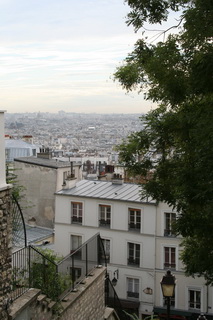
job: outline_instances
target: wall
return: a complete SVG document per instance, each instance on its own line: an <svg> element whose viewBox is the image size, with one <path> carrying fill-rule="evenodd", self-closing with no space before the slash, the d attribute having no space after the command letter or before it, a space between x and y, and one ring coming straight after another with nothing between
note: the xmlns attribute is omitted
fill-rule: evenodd
<svg viewBox="0 0 213 320"><path fill-rule="evenodd" d="M11 272L11 242L12 228L11 224L10 203L10 192L9 188L5 188L4 190L0 190L0 319L3 320L7 319L7 313L3 310L6 306L7 300L9 297L10 288Z"/></svg>
<svg viewBox="0 0 213 320"><path fill-rule="evenodd" d="M70 292L58 306L52 301L45 296L39 293L39 290L35 289L31 289L12 304L10 314L10 319L21 320L52 320L57 319L58 314L60 320L103 320L105 312L105 277L106 269L102 267L94 269L93 273L85 279L83 283L80 284L75 292Z"/></svg>
<svg viewBox="0 0 213 320"><path fill-rule="evenodd" d="M71 235L75 235L82 236L82 242L86 241L99 231L101 237L110 240L110 262L107 268L111 281L114 276L114 271L119 268L119 279L116 286L116 291L120 299L127 299L127 278L134 278L139 279L139 299L143 313L148 313L152 311L153 303L153 295L148 295L143 292L148 287L154 289L155 253L155 232L156 206L124 201L112 201L100 199L88 198L60 195L56 195L56 209L55 232L55 251L67 256L70 251L70 239ZM141 209L141 232L128 231L128 208L136 208ZM140 267L136 267L127 265L127 252L128 242L131 242L140 244ZM98 215L99 204L106 204L111 205L111 228L99 227L99 213ZM71 224L71 201L83 202L83 221L82 225L76 224Z"/></svg>
<svg viewBox="0 0 213 320"><path fill-rule="evenodd" d="M25 199L22 204L23 212L26 223L28 223L28 220L33 217L36 219L36 224L43 227L50 228L54 228L55 210L55 192L62 189L63 181L63 172L71 171L70 166L54 168L16 161L14 162L15 172L19 185L24 186ZM81 175L81 168L77 165L73 166L77 178L76 181L80 179ZM55 161L56 167L58 163Z"/></svg>
<svg viewBox="0 0 213 320"><path fill-rule="evenodd" d="M184 270L184 266L181 260L180 254L183 249L181 245L182 237L180 236L164 236L165 222L164 212L176 212L170 207L164 203L159 203L157 210L157 224L156 247L156 264L155 287L155 306L163 306L163 298L161 289L160 284L161 279L165 274L167 270L164 266L164 247L172 247L176 248L176 267L171 270L177 281L175 291L175 309L189 311L196 314L205 313L212 313L213 295L213 289L211 286L207 287L205 281L203 277L186 277ZM196 290L200 291L201 295L201 308L195 309L190 310L189 305L189 290Z"/></svg>
<svg viewBox="0 0 213 320"><path fill-rule="evenodd" d="M81 320L85 319L90 320L99 320L104 319L105 307L105 275L106 269L104 267L95 269L92 276L85 279L85 283L79 286L77 292L70 293L67 297L67 301L62 304L65 309L60 319L61 320Z"/></svg>
<svg viewBox="0 0 213 320"><path fill-rule="evenodd" d="M14 163L16 169L17 179L19 184L25 187L26 200L24 200L22 204L23 212L26 224L30 218L35 217L37 225L49 228L53 228L54 224L54 220L55 204L54 194L56 190L56 178L57 170L52 168L45 167L19 162Z"/></svg>

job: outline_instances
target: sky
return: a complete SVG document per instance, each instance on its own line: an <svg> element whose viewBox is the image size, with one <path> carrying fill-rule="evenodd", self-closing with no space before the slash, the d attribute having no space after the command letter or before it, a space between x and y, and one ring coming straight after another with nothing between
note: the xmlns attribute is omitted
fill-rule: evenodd
<svg viewBox="0 0 213 320"><path fill-rule="evenodd" d="M135 34L133 28L126 25L126 15L131 9L121 0L13 0L0 0L0 109L10 113L21 112L49 112L56 113L61 110L68 112L97 113L144 113L155 107L152 103L143 99L143 95L139 95L137 92L128 94L122 89L118 82L113 81L113 74L122 61L132 50L137 39L141 36L141 32Z"/></svg>

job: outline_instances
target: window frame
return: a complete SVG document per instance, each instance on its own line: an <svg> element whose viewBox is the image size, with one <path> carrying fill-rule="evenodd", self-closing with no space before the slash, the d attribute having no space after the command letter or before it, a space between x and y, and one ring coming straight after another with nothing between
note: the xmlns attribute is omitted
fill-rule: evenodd
<svg viewBox="0 0 213 320"><path fill-rule="evenodd" d="M71 223L76 224L82 224L83 220L83 202L71 201ZM77 207L75 208L73 206L73 205L77 205ZM74 208L76 211L76 214L74 214ZM81 204L81 209L80 207Z"/></svg>
<svg viewBox="0 0 213 320"><path fill-rule="evenodd" d="M105 258L105 256L101 256L101 261L104 261L105 263L105 259L106 257L106 262L109 263L110 263L110 259L111 253L110 255L111 251L111 240L106 238L102 238L101 236L101 239L103 243L104 249L106 256ZM106 250L106 246L108 242L109 246L109 250Z"/></svg>
<svg viewBox="0 0 213 320"><path fill-rule="evenodd" d="M170 296L170 306L171 308L175 308L175 292L174 290L174 294L171 298ZM167 297L163 297L163 306L166 307L167 307L168 300Z"/></svg>
<svg viewBox="0 0 213 320"><path fill-rule="evenodd" d="M140 266L140 262L141 246L140 244L131 242L127 242L127 265L138 267ZM132 254L131 252L132 250Z"/></svg>
<svg viewBox="0 0 213 320"><path fill-rule="evenodd" d="M128 228L131 232L132 231L140 232L141 230L141 209L133 208L128 208ZM140 221L138 222L137 223L138 214L139 212L139 219ZM131 221L132 220L134 221Z"/></svg>
<svg viewBox="0 0 213 320"><path fill-rule="evenodd" d="M111 226L111 210L112 212L111 207L112 209L111 205L101 204L100 203L98 207L99 221L99 227L101 227L110 228ZM109 212L106 211L109 209ZM108 216L109 213L109 218ZM104 208L104 212L103 210Z"/></svg>
<svg viewBox="0 0 213 320"><path fill-rule="evenodd" d="M164 260L163 263L164 269L168 269L168 268L173 270L177 270L177 258L176 256L177 252L177 248L174 246L167 246L165 245L163 249L163 256ZM168 261L165 260L167 260L166 255L168 256ZM167 250L168 252L165 251Z"/></svg>
<svg viewBox="0 0 213 320"><path fill-rule="evenodd" d="M82 276L82 268L80 267L70 267L70 275L72 279L72 281L73 279L75 283L77 279L78 281Z"/></svg>
<svg viewBox="0 0 213 320"><path fill-rule="evenodd" d="M70 251L71 255L73 252L76 258L82 259L81 258L82 253L81 251L83 250L80 250L76 253L74 253L77 249L82 246L83 240L83 239L82 235L75 234L71 234L70 237ZM76 247L72 245L74 244L74 237L76 241L75 242L79 244Z"/></svg>
<svg viewBox="0 0 213 320"><path fill-rule="evenodd" d="M139 278L127 277L126 280L126 293L127 299L137 300L138 302L140 295L140 282ZM132 287L132 290L130 290L130 287Z"/></svg>
<svg viewBox="0 0 213 320"><path fill-rule="evenodd" d="M202 302L202 292L201 288L188 288L188 310L194 310L199 311L197 310L201 311L202 310L201 306ZM189 299L191 298L190 296L190 292L193 292L194 297L193 301ZM199 292L199 301L197 301L195 296L197 292L198 294ZM199 307L195 306L195 305L199 304ZM190 305L193 304L193 306Z"/></svg>
<svg viewBox="0 0 213 320"><path fill-rule="evenodd" d="M175 237L175 235L172 231L172 225L177 218L177 216L176 212L164 212L164 236L167 237ZM169 214L169 218L168 216Z"/></svg>

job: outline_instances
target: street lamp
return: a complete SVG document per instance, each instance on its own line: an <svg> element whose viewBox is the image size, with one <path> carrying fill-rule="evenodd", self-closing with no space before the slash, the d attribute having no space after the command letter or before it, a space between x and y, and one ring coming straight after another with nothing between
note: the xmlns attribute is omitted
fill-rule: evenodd
<svg viewBox="0 0 213 320"><path fill-rule="evenodd" d="M174 293L176 282L175 276L172 275L170 270L168 270L165 276L164 275L160 283L161 285L163 295L167 300L167 320L171 319L170 318L170 300L173 295L174 297Z"/></svg>
<svg viewBox="0 0 213 320"><path fill-rule="evenodd" d="M119 270L118 269L114 271L114 278L112 280L112 285L115 286L116 286L118 280L119 274Z"/></svg>

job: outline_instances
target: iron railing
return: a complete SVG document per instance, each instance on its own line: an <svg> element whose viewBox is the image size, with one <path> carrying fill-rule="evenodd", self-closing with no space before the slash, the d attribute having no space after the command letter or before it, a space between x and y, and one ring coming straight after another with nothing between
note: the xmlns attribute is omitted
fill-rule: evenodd
<svg viewBox="0 0 213 320"><path fill-rule="evenodd" d="M27 237L25 224L23 214L20 206L15 196L13 194L12 196L12 211L11 209L12 215L12 239L13 247L17 247L19 248L26 247L27 245Z"/></svg>
<svg viewBox="0 0 213 320"><path fill-rule="evenodd" d="M13 277L12 278L12 290L11 297L13 301L22 295L32 287L40 289L43 294L56 301L61 300L71 291L75 290L85 277L89 276L97 266L104 262L105 266L107 266L107 258L105 252L103 243L99 234L96 234L81 246L80 247L57 263L52 261L49 257L41 252L36 248L32 246L25 247L13 253L12 258ZM113 286L108 276L106 276L105 283L105 305L114 308L121 320L128 320L129 318L123 310L121 303Z"/></svg>
<svg viewBox="0 0 213 320"><path fill-rule="evenodd" d="M105 253L103 244L100 237L99 233L91 238L77 249L67 256L57 264L57 272L65 278L69 276L71 280L71 284L67 289L60 298L63 298L70 290L74 290L83 280L86 277L94 270L94 268L103 263L103 256L105 261L104 263L106 267L106 261L107 261Z"/></svg>
<svg viewBox="0 0 213 320"><path fill-rule="evenodd" d="M56 299L61 287L59 282L60 278L57 274L57 264L54 262L44 254L32 246L28 246L23 248L16 251L12 254L12 280L11 291L12 289L11 297L13 301L22 295L31 288L36 288L41 289L42 292L53 299Z"/></svg>
<svg viewBox="0 0 213 320"><path fill-rule="evenodd" d="M12 254L12 269L11 294L11 299L14 300L21 296L22 295L27 291L28 291L30 287L29 278L29 269L30 271L29 262L29 250L28 246L23 248L16 251Z"/></svg>
<svg viewBox="0 0 213 320"><path fill-rule="evenodd" d="M119 317L120 320L128 320L130 319L128 315L122 310L125 308L123 308L119 298L116 292L112 283L109 278L108 274L107 273L105 280L105 305L114 309Z"/></svg>
<svg viewBox="0 0 213 320"><path fill-rule="evenodd" d="M40 289L42 293L54 300L63 299L67 293L75 289L81 281L91 273L93 269L104 262L105 266L107 266L107 258L105 254L104 247L99 234L96 234L76 250L57 263L55 262L44 253L40 252L37 248L30 246L20 249L13 253L12 258L12 267L13 271L12 284L12 300L16 299L32 287Z"/></svg>

